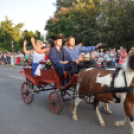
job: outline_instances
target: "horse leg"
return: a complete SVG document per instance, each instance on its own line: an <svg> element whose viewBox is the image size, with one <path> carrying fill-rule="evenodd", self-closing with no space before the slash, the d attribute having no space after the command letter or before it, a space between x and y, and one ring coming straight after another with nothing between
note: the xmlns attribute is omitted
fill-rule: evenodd
<svg viewBox="0 0 134 134"><path fill-rule="evenodd" d="M106 110L108 114L112 114L112 112L109 108L108 104L106 103L104 103L104 107L103 105L102 110Z"/></svg>
<svg viewBox="0 0 134 134"><path fill-rule="evenodd" d="M96 114L100 124L102 127L105 126L105 123L100 113L98 105L99 103L100 102L96 99L95 99L93 104L96 111Z"/></svg>
<svg viewBox="0 0 134 134"><path fill-rule="evenodd" d="M131 116L129 117L130 121L130 124L132 132L132 134L134 134L134 121L133 116Z"/></svg>
<svg viewBox="0 0 134 134"><path fill-rule="evenodd" d="M72 112L72 116L73 120L78 120L76 113L77 108L80 102L81 102L81 98L77 97L76 97L74 101L74 107Z"/></svg>
<svg viewBox="0 0 134 134"><path fill-rule="evenodd" d="M124 126L128 120L128 117L126 117L121 121L116 121L114 124L115 127Z"/></svg>
<svg viewBox="0 0 134 134"><path fill-rule="evenodd" d="M129 119L130 127L131 125L132 134L134 134L134 120L132 115L132 111L134 102L134 97L133 99L134 95L132 96L127 95L130 97L127 97L124 104L124 108L127 116Z"/></svg>

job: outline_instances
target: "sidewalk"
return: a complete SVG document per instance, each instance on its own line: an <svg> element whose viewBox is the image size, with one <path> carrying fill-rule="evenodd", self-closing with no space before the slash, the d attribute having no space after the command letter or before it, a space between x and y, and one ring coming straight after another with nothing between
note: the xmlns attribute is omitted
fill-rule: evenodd
<svg viewBox="0 0 134 134"><path fill-rule="evenodd" d="M11 65L8 64L4 65L0 65L0 67L12 68L17 69L23 69L23 65Z"/></svg>

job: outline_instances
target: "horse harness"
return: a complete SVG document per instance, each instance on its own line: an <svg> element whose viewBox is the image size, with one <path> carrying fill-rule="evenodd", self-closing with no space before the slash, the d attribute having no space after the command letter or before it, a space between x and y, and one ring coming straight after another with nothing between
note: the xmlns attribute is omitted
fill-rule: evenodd
<svg viewBox="0 0 134 134"><path fill-rule="evenodd" d="M110 88L107 89L101 92L96 93L92 94L88 94L84 95L74 96L75 97L79 97L90 96L94 96L100 94L107 93L111 93L113 97L116 101L118 103L120 103L120 97L119 99L116 95L116 93L125 93L123 92L128 93L134 93L134 87L127 87L126 73L127 72L123 71L123 75L125 84L125 87L121 88L115 88L114 85L115 76L116 76L120 69L118 67L116 71L115 69L115 72L113 74L113 79L112 79Z"/></svg>
<svg viewBox="0 0 134 134"><path fill-rule="evenodd" d="M116 68L116 69L113 73L113 75L110 88L111 91L117 88L114 87L114 82L115 78L118 74L121 69L122 68ZM120 98L116 96L116 93L112 93L113 98L115 99L117 103L120 103ZM123 71L123 75L125 84L125 88L123 89L127 89L127 82L126 78L125 71ZM119 92L122 92L122 90L119 90ZM117 90L116 89L116 91L117 91Z"/></svg>

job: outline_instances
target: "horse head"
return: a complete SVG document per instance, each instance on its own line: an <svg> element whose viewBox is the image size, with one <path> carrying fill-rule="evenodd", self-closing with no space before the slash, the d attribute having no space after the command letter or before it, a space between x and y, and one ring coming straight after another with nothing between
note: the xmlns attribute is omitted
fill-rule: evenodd
<svg viewBox="0 0 134 134"><path fill-rule="evenodd" d="M131 72L134 71L134 53L131 53L126 59L124 63L122 65L122 69L125 71Z"/></svg>
<svg viewBox="0 0 134 134"><path fill-rule="evenodd" d="M128 66L130 70L134 70L134 53L132 54L128 57Z"/></svg>

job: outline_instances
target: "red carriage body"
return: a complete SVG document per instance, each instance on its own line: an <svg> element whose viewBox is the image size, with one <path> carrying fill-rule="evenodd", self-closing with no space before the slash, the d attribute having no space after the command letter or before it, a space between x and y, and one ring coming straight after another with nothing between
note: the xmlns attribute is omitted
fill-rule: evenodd
<svg viewBox="0 0 134 134"><path fill-rule="evenodd" d="M70 81L66 86L62 87L61 84L60 76L58 74L55 70L54 66L52 66L52 68L48 70L41 69L41 76L37 76L37 77L32 76L32 70L31 66L25 66L24 69L24 71L20 71L19 73L26 78L26 82L23 83L21 89L21 94L24 101L24 102L28 104L32 102L33 98L33 95L38 92L42 91L51 90L55 90L51 92L48 98L49 107L52 112L56 114L59 114L61 112L63 104L63 101L68 101L74 99L70 93L73 92L74 95L75 89L71 89L69 88L73 85L75 86L77 82L77 79L78 75L76 74L72 77ZM34 84L35 86L36 84L39 89L38 91L34 90ZM67 78L69 74L68 72L65 72L65 78ZM49 84L51 88L46 89L45 86ZM64 96L67 95L70 97L65 99ZM40 64L47 64L44 62L40 62ZM50 84L54 83L54 86L53 86ZM68 91L69 90L71 91Z"/></svg>

